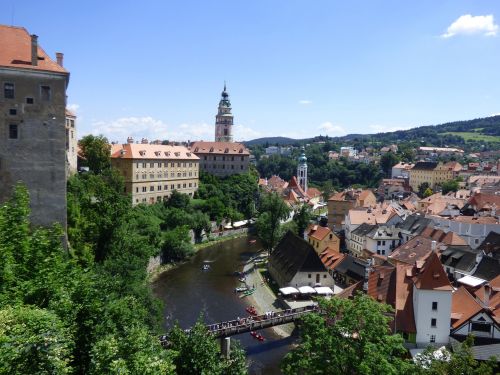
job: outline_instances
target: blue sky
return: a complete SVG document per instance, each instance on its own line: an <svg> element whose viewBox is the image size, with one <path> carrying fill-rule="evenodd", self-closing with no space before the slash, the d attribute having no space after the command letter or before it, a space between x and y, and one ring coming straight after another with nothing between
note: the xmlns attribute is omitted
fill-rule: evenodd
<svg viewBox="0 0 500 375"><path fill-rule="evenodd" d="M129 134L137 138L181 140L213 140L213 125L220 93L226 79L235 117L235 139L246 140L263 136L307 137L321 134L333 136L351 133L371 133L487 116L500 112L500 2L491 0L347 1L319 0L185 1L54 1L2 0L0 4L0 23L26 27L30 33L36 33L43 48L52 56L59 51L65 54L64 66L71 72L67 103L78 113L79 135L103 133L112 141L124 141Z"/></svg>

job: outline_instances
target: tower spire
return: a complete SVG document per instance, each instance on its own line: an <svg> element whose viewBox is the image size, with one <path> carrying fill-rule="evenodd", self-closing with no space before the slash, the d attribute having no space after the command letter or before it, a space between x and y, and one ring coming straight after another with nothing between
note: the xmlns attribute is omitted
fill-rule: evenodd
<svg viewBox="0 0 500 375"><path fill-rule="evenodd" d="M224 81L224 89L221 94L221 98L219 102L218 110L218 114L216 115L215 134L215 141L220 142L233 142L232 132L233 120L233 116L231 112L231 104L229 99L229 95L226 90L226 81Z"/></svg>

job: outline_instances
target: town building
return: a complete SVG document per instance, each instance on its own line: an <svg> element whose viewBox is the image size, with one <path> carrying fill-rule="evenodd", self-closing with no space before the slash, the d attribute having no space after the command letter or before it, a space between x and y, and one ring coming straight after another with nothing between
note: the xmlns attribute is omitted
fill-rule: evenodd
<svg viewBox="0 0 500 375"><path fill-rule="evenodd" d="M200 160L200 171L221 177L227 176L235 174L245 173L248 171L249 163L249 151L243 144L235 142L209 142L199 141L191 144L189 148Z"/></svg>
<svg viewBox="0 0 500 375"><path fill-rule="evenodd" d="M403 178L408 179L409 177L409 171L413 168L415 164L412 163L400 162L399 163L393 166L391 172L391 178L393 179L402 177Z"/></svg>
<svg viewBox="0 0 500 375"><path fill-rule="evenodd" d="M269 156L273 155L290 156L292 152L292 147L288 146L270 146L265 148L265 154Z"/></svg>
<svg viewBox="0 0 500 375"><path fill-rule="evenodd" d="M125 193L130 195L134 205L142 203L151 204L165 200L169 197L174 190L192 197L199 186L199 158L184 146L176 146L141 143L135 143L129 138L129 143L111 145L111 163L113 167L120 171L125 181Z"/></svg>
<svg viewBox="0 0 500 375"><path fill-rule="evenodd" d="M233 116L231 112L231 104L229 99L229 95L226 89L226 84L224 84L224 89L221 94L221 98L219 102L218 111L216 116L215 133L215 142L233 142L233 137L232 133L233 129Z"/></svg>
<svg viewBox="0 0 500 375"><path fill-rule="evenodd" d="M376 205L377 199L371 190L352 189L348 189L333 195L329 198L327 203L328 207L328 226L334 231L338 231L343 229L345 217L350 209L358 207L368 207Z"/></svg>
<svg viewBox="0 0 500 375"><path fill-rule="evenodd" d="M410 192L409 184L407 184L407 180L400 178L395 178L391 179L383 179L380 184L377 190L379 197L383 197L385 199L398 199L402 198Z"/></svg>
<svg viewBox="0 0 500 375"><path fill-rule="evenodd" d="M56 62L38 45L38 36L29 34L26 28L0 25L0 82L1 86L0 97L0 202L10 198L14 186L21 180L27 187L30 194L31 224L47 226L57 222L66 227L66 157L66 91L69 81L69 72L63 68L63 53L56 53Z"/></svg>
<svg viewBox="0 0 500 375"><path fill-rule="evenodd" d="M308 286L312 287L322 285L320 286L334 287L334 282L332 277L321 261L318 254L310 244L290 231L288 231L281 240L269 256L268 267L269 272L280 288L289 286L293 287Z"/></svg>
<svg viewBox="0 0 500 375"><path fill-rule="evenodd" d="M413 191L418 191L420 185L425 182L428 183L431 189L436 190L443 183L457 177L459 172L461 169L461 165L455 162L450 162L445 164L436 162L417 162L409 172L409 183Z"/></svg>
<svg viewBox="0 0 500 375"><path fill-rule="evenodd" d="M306 232L306 239L310 245L312 245L315 251L319 254L323 253L326 249L330 249L336 252L340 252L340 240L329 228L316 225L310 225Z"/></svg>
<svg viewBox="0 0 500 375"><path fill-rule="evenodd" d="M344 146L340 148L340 156L344 157L349 158L355 157L357 155L357 151L354 147L350 146Z"/></svg>
<svg viewBox="0 0 500 375"><path fill-rule="evenodd" d="M433 158L436 158L440 156L461 156L465 153L462 149L446 147L433 147L423 146L418 148L417 152L419 157L420 156L425 156Z"/></svg>
<svg viewBox="0 0 500 375"><path fill-rule="evenodd" d="M65 122L66 132L66 153L67 171L67 175L74 175L77 171L77 160L78 144L76 130L76 116L73 112L66 108L66 118Z"/></svg>

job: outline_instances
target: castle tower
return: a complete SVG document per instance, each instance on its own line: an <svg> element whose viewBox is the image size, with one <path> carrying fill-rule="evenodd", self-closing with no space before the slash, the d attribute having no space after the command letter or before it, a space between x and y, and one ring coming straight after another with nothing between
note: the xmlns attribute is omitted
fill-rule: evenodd
<svg viewBox="0 0 500 375"><path fill-rule="evenodd" d="M307 176L307 159L305 155L305 149L303 145L301 149L301 154L299 158L298 157L297 177L299 186L303 189L304 192L307 192L308 187Z"/></svg>
<svg viewBox="0 0 500 375"><path fill-rule="evenodd" d="M226 84L224 84L224 89L221 95L221 99L219 103L218 110L218 114L216 115L215 134L215 142L232 142L233 140L232 132L233 120L233 116L231 113L231 104L229 100L229 95L226 90Z"/></svg>

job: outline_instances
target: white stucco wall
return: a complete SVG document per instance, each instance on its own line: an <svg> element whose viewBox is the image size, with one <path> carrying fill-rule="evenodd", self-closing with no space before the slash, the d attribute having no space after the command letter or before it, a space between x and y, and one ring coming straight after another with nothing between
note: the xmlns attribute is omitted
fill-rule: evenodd
<svg viewBox="0 0 500 375"><path fill-rule="evenodd" d="M451 301L452 295L451 291L423 290L413 286L413 296L414 314L417 333L416 338L417 346L424 347L430 344L431 335L435 335L435 345L448 344L449 340L451 316ZM436 318L436 327L431 327L431 319ZM432 309L432 302L438 302L437 310Z"/></svg>
<svg viewBox="0 0 500 375"><path fill-rule="evenodd" d="M500 330L498 326L494 324L494 322L487 314L483 313L479 313L471 319L456 330L453 333L457 335L461 335L466 336L472 333L476 337L486 337L494 339L500 339ZM482 318L486 322L492 325L491 328L490 333L480 331L476 331L472 330L472 325L469 323L478 321Z"/></svg>
<svg viewBox="0 0 500 375"><path fill-rule="evenodd" d="M313 287L316 285L317 275L319 275L319 282L321 286L334 287L334 281L331 275L325 270L324 272L298 272L293 278L287 286L298 287L307 285ZM309 275L311 276L309 279Z"/></svg>

